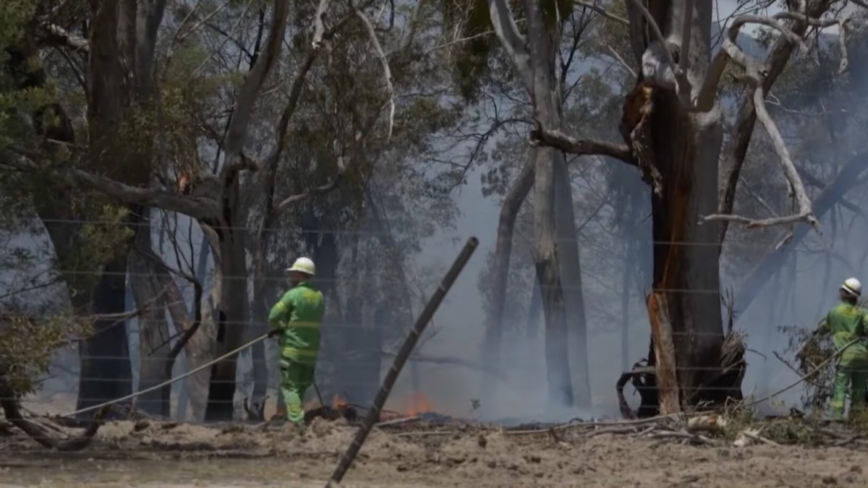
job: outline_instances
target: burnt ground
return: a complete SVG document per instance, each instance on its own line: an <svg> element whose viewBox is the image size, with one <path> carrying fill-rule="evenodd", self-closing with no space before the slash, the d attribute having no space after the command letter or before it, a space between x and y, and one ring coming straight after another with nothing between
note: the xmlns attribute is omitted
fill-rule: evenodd
<svg viewBox="0 0 868 488"><path fill-rule="evenodd" d="M613 487L868 487L868 446L855 437L837 433L822 445L771 445L760 443L737 449L730 440L702 438L702 445L685 445L690 435L647 427L578 426L533 432L469 426L438 426L410 422L374 429L341 486L416 487L572 486ZM13 429L0 437L0 487L24 486L81 487L322 487L356 430L344 420L330 421L319 419L303 430L286 425L238 425L212 426L151 422L112 422L102 426L93 443L83 451L70 453L49 452Z"/></svg>

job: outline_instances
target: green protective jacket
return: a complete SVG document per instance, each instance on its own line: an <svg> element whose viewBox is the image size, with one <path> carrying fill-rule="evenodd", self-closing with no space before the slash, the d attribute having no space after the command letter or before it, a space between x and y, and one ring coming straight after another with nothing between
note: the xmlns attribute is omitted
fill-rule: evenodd
<svg viewBox="0 0 868 488"><path fill-rule="evenodd" d="M281 299L272 308L269 315L269 323L273 328L281 330L280 343L282 358L313 366L315 365L320 343L320 328L325 308L323 294L306 282L302 282L285 293Z"/></svg>
<svg viewBox="0 0 868 488"><path fill-rule="evenodd" d="M856 338L861 340L849 346L841 355L839 364L846 366L852 364L868 362L868 348L865 340L868 335L868 312L857 306L846 303L841 303L830 311L820 323L818 331L821 334L831 334L835 347L839 351Z"/></svg>

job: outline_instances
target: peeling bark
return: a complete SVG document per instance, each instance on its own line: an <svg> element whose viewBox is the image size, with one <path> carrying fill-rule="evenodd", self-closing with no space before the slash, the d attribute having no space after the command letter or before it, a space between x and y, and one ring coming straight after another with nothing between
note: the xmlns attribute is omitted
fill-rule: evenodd
<svg viewBox="0 0 868 488"><path fill-rule="evenodd" d="M668 50L681 53L691 91L690 99L697 99L710 59L711 4L702 2L692 9L682 5L677 9L662 1L650 1L649 11L665 37L665 50L655 39L642 54L644 75L651 74L652 78L640 80L637 89L645 82L654 86L650 100L649 123L640 143L648 145L636 157L650 159L661 175L662 191L652 193L652 213L654 248L653 291L647 303L653 331L648 365L655 365L660 407L665 414L702 401L722 402L721 395L707 387L721 372L721 349L724 339L719 299L719 267L718 226L712 222L700 223L703 216L714 213L717 207L717 164L722 141L721 114L715 105L703 112L695 112L673 88L671 80L676 77Z"/></svg>

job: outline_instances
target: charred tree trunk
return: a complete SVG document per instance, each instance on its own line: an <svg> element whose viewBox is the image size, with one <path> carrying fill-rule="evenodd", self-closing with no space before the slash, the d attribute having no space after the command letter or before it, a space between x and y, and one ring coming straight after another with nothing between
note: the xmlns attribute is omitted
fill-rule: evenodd
<svg viewBox="0 0 868 488"><path fill-rule="evenodd" d="M248 287L246 260L246 250L243 240L243 228L234 226L230 224L218 229L220 251L219 256L219 306L215 322L217 330L216 345L216 356L222 356L243 345L245 326L248 321ZM211 371L207 406L205 416L205 421L232 421L235 412L234 401L236 388L237 354L214 365Z"/></svg>
<svg viewBox="0 0 868 488"><path fill-rule="evenodd" d="M116 136L127 97L124 88L117 29L119 14L118 2L92 0L91 4L92 16L89 44L89 75L87 79L87 115L89 135L88 162L92 167L108 172L118 172L111 157L119 140ZM128 394L131 390L131 368L129 358L129 348L125 324L114 320L96 320L94 334L80 345L81 371L77 409L81 409ZM94 292L93 312L97 314L124 314L125 302L127 257L124 250L105 267L103 274Z"/></svg>
<svg viewBox="0 0 868 488"><path fill-rule="evenodd" d="M127 395L132 391L132 376L129 355L129 345L125 320L111 319L99 319L94 322L92 335L79 345L80 364L80 374L77 410L86 408ZM93 314L103 314L121 315L125 312L126 270L126 260L123 256L105 267L102 276L93 293Z"/></svg>
<svg viewBox="0 0 868 488"><path fill-rule="evenodd" d="M706 402L722 404L741 384L717 388L723 369L721 364L724 339L719 290L719 224L715 222L700 223L703 217L717 211L718 161L723 137L720 111L716 105L706 112L689 111L673 88L660 81L671 70L664 54L672 45L684 50L685 72L693 87L689 99L696 99L710 62L712 7L710 3L698 2L693 10L686 8L687 2L677 4L652 0L649 9L670 46L665 46L656 40L646 45L643 55L643 76L651 76L647 79L641 78L625 109L625 117L634 110L629 106L636 103L636 97L644 97L636 124L625 120L626 131L642 168L655 168L661 176L652 195L652 229L654 244L654 262L652 291L648 298L648 309L652 333L649 364L656 366L656 387L658 391L660 414L677 413L683 406ZM639 14L631 7L631 23L642 25ZM690 45L681 48L686 37Z"/></svg>
<svg viewBox="0 0 868 488"><path fill-rule="evenodd" d="M663 413L676 412L681 401L707 396L700 392L701 385L716 373L724 338L719 293L719 252L717 242L717 225L712 223L699 224L703 216L716 212L717 160L722 137L719 113L704 120L681 112L677 100L668 99L667 94L659 93L654 103L659 109L652 113L651 126L660 129L652 137L658 168L663 176L663 197L652 197L654 253L653 289L649 304L657 368L677 368L677 385L684 391L670 391L664 381L665 375L657 377ZM669 351L674 351L673 364L668 364ZM682 136L673 138L672 133Z"/></svg>

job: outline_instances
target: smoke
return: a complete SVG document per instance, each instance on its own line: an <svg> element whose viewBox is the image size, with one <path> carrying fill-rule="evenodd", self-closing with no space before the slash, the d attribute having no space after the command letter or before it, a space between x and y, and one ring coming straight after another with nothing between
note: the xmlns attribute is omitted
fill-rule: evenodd
<svg viewBox="0 0 868 488"><path fill-rule="evenodd" d="M629 237L613 233L606 240L597 231L608 227L605 214L594 217L580 235L583 281L588 320L588 345L592 396L590 409L584 410L554 404L549 400L542 330L535 338L526 335L527 319L525 314L508 313L502 353L504 380L462 367L421 368L425 393L447 413L486 420L551 421L618 415L614 384L623 368L647 356L649 332L643 296L650 288L647 270L651 269L650 232L638 225ZM820 217L823 234L811 232L801 242L787 244L795 248L781 267L763 278L766 283L747 309L735 302L735 329L747 332L747 372L743 385L744 395L759 398L796 382L799 377L774 354L791 361L787 336L778 329L782 326L814 327L823 314L837 302L836 287L846 277L855 276L868 283L865 246L868 224L860 209L866 193L862 185L847 192L845 202ZM823 35L820 44L831 46L822 65L812 69L828 71L809 82L788 90L784 84L775 92L787 110L769 106L788 142L797 166L815 174L820 186L807 185L810 196L815 199L854 155L864 150L864 116L868 91L865 87L866 41L851 34L849 83L838 77L834 88L828 83L837 63L834 54L837 33ZM476 287L477 278L493 248L499 212L497 200L483 198L479 172L468 174L468 183L456 200L461 213L454 231L437 237L422 249L420 260L447 265L466 237L476 235L481 245L436 316L439 333L424 349L478 361L484 321L482 295ZM768 216L769 208L781 216L792 212L775 154L769 150L764 132L757 128L737 198L740 214ZM789 229L781 227L765 230L732 227L721 260L721 290L737 294L751 270L769 256ZM798 386L758 407L767 413L799 405L803 389ZM508 309L528 310L531 290L511 291ZM514 249L511 272L534 275L528 259ZM636 260L629 268L624 265L629 245L648 243L634 250ZM484 399L478 385L484 381L495 382L494 393ZM626 173L608 182L624 186L639 178ZM629 386L625 392L633 407L638 403ZM640 203L636 213L647 216L651 209ZM764 57L765 48L755 44L757 56ZM482 405L476 410L469 409L472 398ZM731 118L735 99L729 99L727 108ZM624 278L633 275L634 282L624 286ZM575 197L586 198L587 187ZM585 218L577 209L577 221Z"/></svg>

